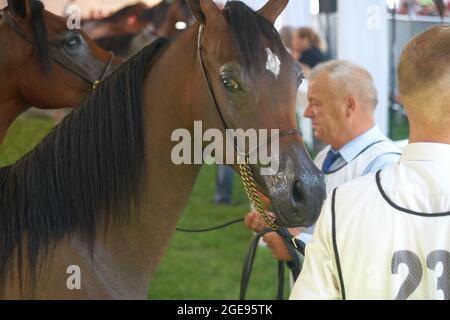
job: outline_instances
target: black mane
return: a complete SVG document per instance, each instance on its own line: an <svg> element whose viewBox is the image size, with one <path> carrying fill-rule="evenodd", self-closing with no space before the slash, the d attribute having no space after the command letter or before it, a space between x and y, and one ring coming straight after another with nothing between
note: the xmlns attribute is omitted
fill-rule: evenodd
<svg viewBox="0 0 450 320"><path fill-rule="evenodd" d="M40 64L45 72L48 72L50 69L50 58L48 44L48 34L45 23L44 18L44 5L41 1L35 0L29 0L29 4L31 9L31 24L33 31L33 37L34 37L36 53Z"/></svg>
<svg viewBox="0 0 450 320"><path fill-rule="evenodd" d="M225 11L228 23L234 40L237 44L241 54L242 63L246 66L254 65L259 66L265 66L267 56L261 35L265 37L269 43L271 50L278 54L280 54L285 51L283 43L277 31L273 25L262 16L255 12L241 1L228 1L225 7Z"/></svg>
<svg viewBox="0 0 450 320"><path fill-rule="evenodd" d="M151 62L163 51L166 41L160 39L147 47L121 67L98 87L92 96L88 98L41 142L36 148L13 165L0 169L0 286L5 273L5 267L15 249L19 251L18 262L22 261L21 252L28 253L23 259L29 260L31 271L35 272L39 255L47 252L49 247L58 240L77 232L93 246L96 230L101 220L118 219L126 219L130 212L139 211L143 193L142 186L145 175L144 137L141 100L143 80Z"/></svg>

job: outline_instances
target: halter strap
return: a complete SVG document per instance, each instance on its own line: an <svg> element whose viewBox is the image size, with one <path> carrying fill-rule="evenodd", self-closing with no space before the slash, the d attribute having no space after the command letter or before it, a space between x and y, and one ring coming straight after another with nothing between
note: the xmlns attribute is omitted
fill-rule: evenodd
<svg viewBox="0 0 450 320"><path fill-rule="evenodd" d="M97 89L96 88L104 78L110 68L115 57L114 53L111 51L109 51L109 58L99 77L93 81L80 72L72 68L63 62L65 61L56 55L50 53L50 57L57 63L75 75L91 85L93 90ZM34 46L35 46L35 41L18 25L14 19L8 12L3 9L0 9L0 16L4 18L5 22L12 28L14 32L27 42Z"/></svg>
<svg viewBox="0 0 450 320"><path fill-rule="evenodd" d="M197 53L202 72L204 78L208 88L208 92L219 115L220 119L222 125L225 130L231 128L227 124L225 118L214 93L212 83L209 77L203 56L203 47L202 42L204 31L204 25L200 24L198 35L197 48ZM301 131L298 129L288 129L286 130L279 130L279 136L280 138L292 135L300 134L301 136ZM250 152L241 152L234 141L235 148L241 155L248 156Z"/></svg>

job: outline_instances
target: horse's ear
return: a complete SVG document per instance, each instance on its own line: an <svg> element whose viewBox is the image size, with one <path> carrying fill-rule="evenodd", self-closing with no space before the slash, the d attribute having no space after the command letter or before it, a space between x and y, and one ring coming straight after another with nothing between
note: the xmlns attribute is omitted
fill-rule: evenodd
<svg viewBox="0 0 450 320"><path fill-rule="evenodd" d="M30 13L30 8L29 1L27 0L8 0L7 2L10 10L13 14L20 17L25 19Z"/></svg>
<svg viewBox="0 0 450 320"><path fill-rule="evenodd" d="M212 18L218 14L220 14L220 10L218 6L215 4L213 0L188 0L188 4L192 13L197 21L198 21L202 24L206 24L208 19Z"/></svg>
<svg viewBox="0 0 450 320"><path fill-rule="evenodd" d="M259 14L265 18L270 22L274 24L276 20L281 13L286 7L289 1L290 0L269 0L258 12Z"/></svg>

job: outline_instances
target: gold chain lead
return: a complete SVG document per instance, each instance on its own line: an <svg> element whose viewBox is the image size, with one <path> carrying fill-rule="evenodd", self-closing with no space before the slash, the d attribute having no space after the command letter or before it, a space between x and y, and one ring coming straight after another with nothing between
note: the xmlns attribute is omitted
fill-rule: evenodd
<svg viewBox="0 0 450 320"><path fill-rule="evenodd" d="M263 203L258 193L257 194L256 184L252 174L250 166L248 162L248 157L246 157L244 164L239 165L240 170L242 179L247 196L249 200L253 206L257 211L267 226L268 226L274 230L278 230L278 227L273 220L267 213L264 208Z"/></svg>

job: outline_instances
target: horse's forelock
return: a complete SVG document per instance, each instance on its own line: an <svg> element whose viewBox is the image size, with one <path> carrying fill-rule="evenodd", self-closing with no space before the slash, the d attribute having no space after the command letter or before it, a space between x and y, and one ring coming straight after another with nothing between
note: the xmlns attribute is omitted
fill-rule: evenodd
<svg viewBox="0 0 450 320"><path fill-rule="evenodd" d="M259 14L255 12L241 1L228 1L225 7L225 15L227 19L233 39L237 45L244 65L248 67L252 66L257 71L264 66L267 56L263 41L264 37L267 40L272 51L279 54L285 50L281 39L277 31L273 25Z"/></svg>

